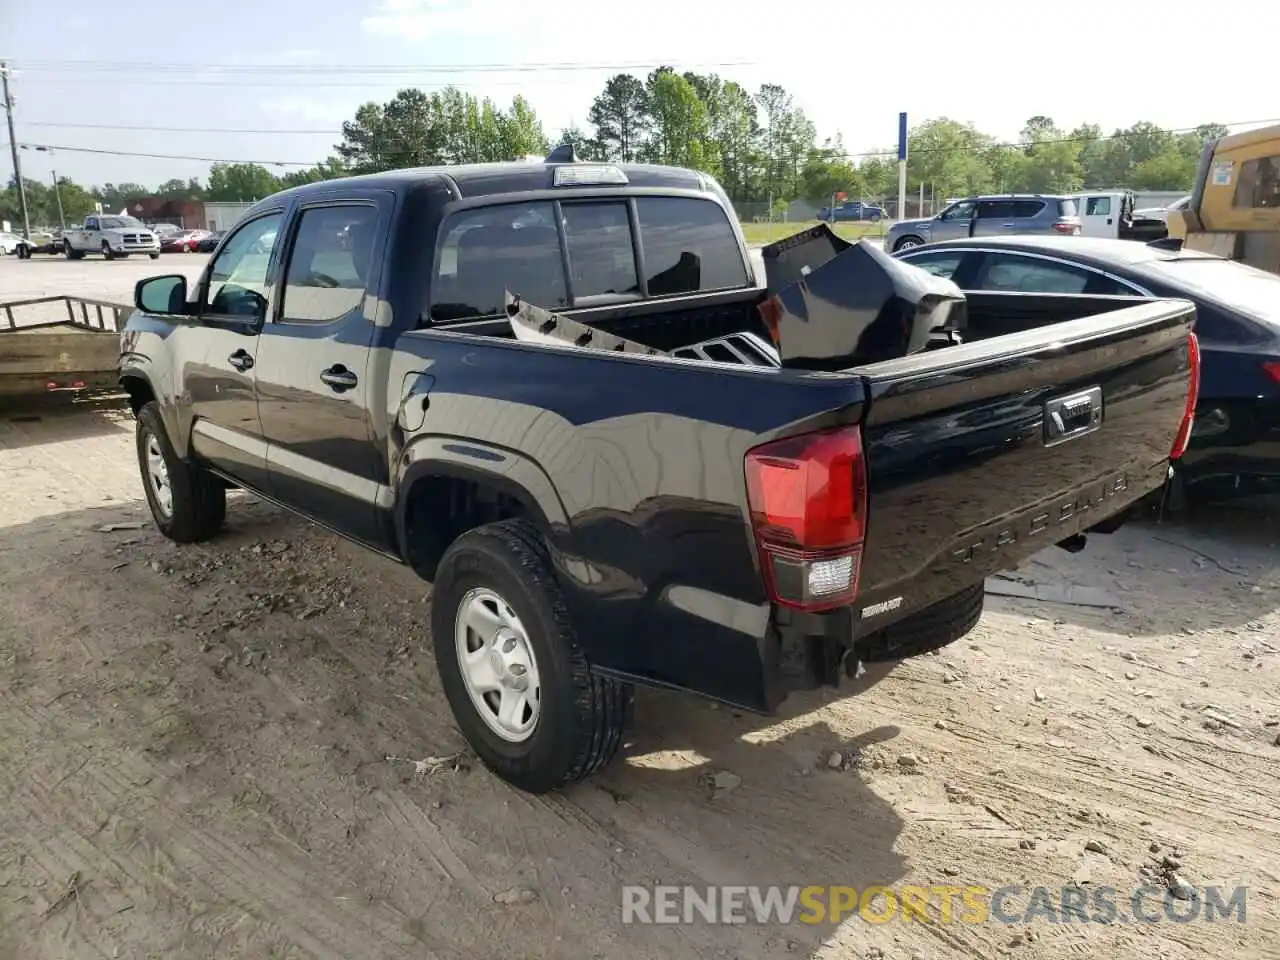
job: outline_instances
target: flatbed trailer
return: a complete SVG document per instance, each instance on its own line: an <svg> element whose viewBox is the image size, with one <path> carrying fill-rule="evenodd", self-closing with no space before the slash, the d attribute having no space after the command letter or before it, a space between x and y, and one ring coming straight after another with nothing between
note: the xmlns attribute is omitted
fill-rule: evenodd
<svg viewBox="0 0 1280 960"><path fill-rule="evenodd" d="M118 389L119 334L133 307L110 302L66 296L53 296L0 303L0 398L44 394L54 391L97 391Z"/></svg>

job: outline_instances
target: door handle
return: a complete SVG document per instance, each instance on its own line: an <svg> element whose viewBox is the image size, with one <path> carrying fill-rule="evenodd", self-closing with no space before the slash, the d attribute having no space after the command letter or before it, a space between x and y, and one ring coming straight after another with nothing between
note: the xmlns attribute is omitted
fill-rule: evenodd
<svg viewBox="0 0 1280 960"><path fill-rule="evenodd" d="M336 392L341 392L355 387L358 382L357 376L339 363L321 372L320 379Z"/></svg>
<svg viewBox="0 0 1280 960"><path fill-rule="evenodd" d="M243 372L248 370L254 366L254 358L246 351L240 348L227 359L230 365L239 371Z"/></svg>

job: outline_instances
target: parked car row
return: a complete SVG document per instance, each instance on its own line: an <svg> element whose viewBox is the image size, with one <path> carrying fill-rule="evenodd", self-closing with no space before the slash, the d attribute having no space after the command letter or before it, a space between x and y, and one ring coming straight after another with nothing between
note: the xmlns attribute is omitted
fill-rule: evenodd
<svg viewBox="0 0 1280 960"><path fill-rule="evenodd" d="M200 229L186 229L170 224L146 225L130 216L95 216L86 219L84 224L53 232L33 231L28 239L12 232L0 232L0 256L15 255L22 260L35 255L64 255L69 259L80 259L88 254L99 253L106 259L125 258L134 253L148 254L154 260L162 253L186 252L213 252L225 232Z"/></svg>
<svg viewBox="0 0 1280 960"><path fill-rule="evenodd" d="M1164 238L1169 232L1164 218L1143 216L1135 208L1135 194L1128 190L1105 190L1071 195L1013 194L969 197L952 201L937 216L899 221L892 226L885 237L885 249L892 253L929 243L982 236L1039 235L1078 236L1149 241Z"/></svg>

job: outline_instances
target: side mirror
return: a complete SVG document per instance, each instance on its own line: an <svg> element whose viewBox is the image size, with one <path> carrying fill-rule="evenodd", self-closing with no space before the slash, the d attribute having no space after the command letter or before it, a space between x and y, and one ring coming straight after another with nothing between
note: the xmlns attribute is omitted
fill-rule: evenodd
<svg viewBox="0 0 1280 960"><path fill-rule="evenodd" d="M167 314L182 314L186 313L187 291L187 281L184 275L167 275L145 279L135 285L135 305L139 310L150 313Z"/></svg>

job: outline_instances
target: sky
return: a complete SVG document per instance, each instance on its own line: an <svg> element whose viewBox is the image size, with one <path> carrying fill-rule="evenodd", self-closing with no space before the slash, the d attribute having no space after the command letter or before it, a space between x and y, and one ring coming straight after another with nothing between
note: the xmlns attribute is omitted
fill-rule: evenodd
<svg viewBox="0 0 1280 960"><path fill-rule="evenodd" d="M210 160L266 162L277 174L324 159L340 139L340 126L362 102L389 100L400 87L438 88L450 83L504 105L518 92L530 100L552 139L567 124L586 126L587 110L609 75L627 69L642 76L658 63L720 75L754 90L765 81L783 85L816 124L821 138L840 133L849 152L880 150L895 143L898 111L906 110L912 123L939 115L969 122L1004 140L1015 140L1027 117L1048 114L1063 128L1094 121L1108 131L1145 119L1174 129L1212 122L1251 124L1280 118L1280 102L1274 98L1274 46L1269 31L1247 29L1256 16L1194 16L1196 8L1150 0L1075 0L1071 5L992 0L855 3L848 0L658 0L612 5L604 0L225 0L214 3L66 0L55 3L0 0L0 58L11 61L15 118L24 176L48 180L54 170L85 185L131 181L152 186L172 177L206 177ZM1224 61L1187 68L1199 51L1224 51ZM8 136L0 129L0 178L10 174ZM205 159L174 159L76 152L73 148Z"/></svg>

